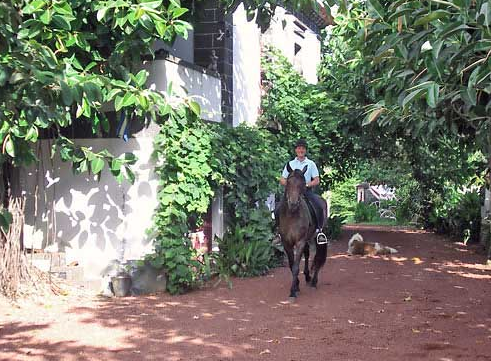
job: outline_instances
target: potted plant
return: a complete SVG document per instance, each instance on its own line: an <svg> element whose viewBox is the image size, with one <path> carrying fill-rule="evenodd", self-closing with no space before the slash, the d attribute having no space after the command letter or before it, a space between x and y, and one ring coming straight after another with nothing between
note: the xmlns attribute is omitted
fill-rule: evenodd
<svg viewBox="0 0 491 361"><path fill-rule="evenodd" d="M120 270L116 275L111 277L111 280L113 292L116 297L124 297L129 295L132 283L132 280L130 274L125 270Z"/></svg>

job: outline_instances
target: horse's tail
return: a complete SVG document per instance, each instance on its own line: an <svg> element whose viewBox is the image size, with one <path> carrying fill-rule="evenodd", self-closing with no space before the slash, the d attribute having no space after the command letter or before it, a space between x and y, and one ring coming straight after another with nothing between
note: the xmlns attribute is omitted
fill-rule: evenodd
<svg viewBox="0 0 491 361"><path fill-rule="evenodd" d="M318 244L316 241L316 251L315 256L313 262L313 267L318 270L325 264L327 256L327 248L328 244L326 243L322 244Z"/></svg>

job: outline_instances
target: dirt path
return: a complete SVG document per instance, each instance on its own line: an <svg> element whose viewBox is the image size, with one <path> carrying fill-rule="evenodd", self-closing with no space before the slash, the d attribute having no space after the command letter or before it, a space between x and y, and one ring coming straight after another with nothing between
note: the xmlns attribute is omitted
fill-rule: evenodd
<svg viewBox="0 0 491 361"><path fill-rule="evenodd" d="M484 259L468 248L447 242L431 234L415 231L372 229L347 227L341 239L330 247L328 262L321 273L318 290L307 288L302 278L300 296L294 304L287 303L290 277L288 268L279 268L266 277L234 280L232 290L225 287L211 288L176 297L165 295L119 299L91 299L73 296L46 300L36 307L12 308L0 302L0 360L105 360L163 360L167 361L188 360L351 360L435 360L444 361L467 360L471 361L491 360L491 272L482 266ZM345 254L348 237L357 230L366 238L399 249L397 257L387 258L349 257Z"/></svg>

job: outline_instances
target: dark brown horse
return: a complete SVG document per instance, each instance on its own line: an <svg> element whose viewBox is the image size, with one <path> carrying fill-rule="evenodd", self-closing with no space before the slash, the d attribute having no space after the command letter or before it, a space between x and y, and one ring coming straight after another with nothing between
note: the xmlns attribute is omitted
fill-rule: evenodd
<svg viewBox="0 0 491 361"><path fill-rule="evenodd" d="M305 262L304 271L306 282L313 287L317 287L318 273L321 267L325 264L327 253L327 244L319 244L315 241L316 247L316 251L311 270L313 274L311 279L309 267L309 240L313 239L315 235L315 221L309 210L309 207L304 196L306 189L306 183L304 175L307 170L307 165L301 170L292 170L287 162L287 169L289 173L285 191L285 198L280 207L279 212L279 231L284 248L287 255L293 278L290 293L290 298L295 298L299 289L299 279L298 279L301 257L305 255ZM327 203L322 199L324 218L326 220L327 208Z"/></svg>

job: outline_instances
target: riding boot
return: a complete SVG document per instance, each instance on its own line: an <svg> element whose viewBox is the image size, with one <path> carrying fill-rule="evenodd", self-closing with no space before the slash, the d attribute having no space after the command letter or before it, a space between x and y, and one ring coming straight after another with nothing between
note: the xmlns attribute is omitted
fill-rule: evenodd
<svg viewBox="0 0 491 361"><path fill-rule="evenodd" d="M316 197L315 193L313 193L311 189L307 189L305 196L310 202L314 208L314 221L316 226L315 237L317 244L327 244L327 236L323 233L322 228L324 221L324 217L322 207L319 203Z"/></svg>

